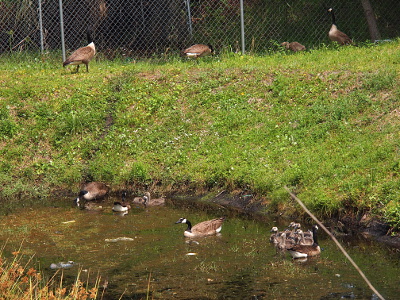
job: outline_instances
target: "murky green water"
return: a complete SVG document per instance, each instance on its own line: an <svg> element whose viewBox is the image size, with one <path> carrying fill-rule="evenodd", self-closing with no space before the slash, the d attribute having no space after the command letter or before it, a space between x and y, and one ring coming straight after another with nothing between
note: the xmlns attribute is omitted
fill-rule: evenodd
<svg viewBox="0 0 400 300"><path fill-rule="evenodd" d="M73 260L77 265L63 273L67 279L75 277L79 268L83 268L82 276L90 275L93 280L98 274L109 283L103 299L148 299L180 299L341 299L345 298L364 299L375 299L368 287L331 241L321 234L320 245L324 250L319 258L309 259L305 262L294 261L288 256L279 255L269 242L270 228L279 224L272 220L256 221L220 207L200 212L180 202L169 203L166 207L134 208L125 216L114 215L111 211L112 198L103 205L106 210L99 212L82 211L68 206L72 200L68 198L59 208L49 207L19 210L1 218L0 239L5 246L4 255L18 249L22 243L22 251L27 257L34 254L43 273L50 275L55 272L49 268L51 263ZM345 247L377 289L388 299L399 299L400 287L400 272L399 253L383 246L362 240L345 242ZM183 235L186 225L174 223L181 217L187 217L193 224L223 215L227 216L220 236L214 236L188 241ZM134 240L113 242L109 240L125 236Z"/></svg>

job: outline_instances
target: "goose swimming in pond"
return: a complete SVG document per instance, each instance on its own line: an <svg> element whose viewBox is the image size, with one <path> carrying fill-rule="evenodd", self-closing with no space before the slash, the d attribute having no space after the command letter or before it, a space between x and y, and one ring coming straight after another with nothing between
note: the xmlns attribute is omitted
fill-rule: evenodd
<svg viewBox="0 0 400 300"><path fill-rule="evenodd" d="M149 192L145 192L143 197L144 201L144 205L147 206L157 206L164 205L165 203L165 199L163 198L151 198L151 194Z"/></svg>
<svg viewBox="0 0 400 300"><path fill-rule="evenodd" d="M137 204L141 204L145 206L145 207L150 206L160 206L165 204L165 198L152 198L150 192L145 192L143 196L141 197L135 197L132 202Z"/></svg>
<svg viewBox="0 0 400 300"><path fill-rule="evenodd" d="M291 247L287 248L287 251L290 253L293 258L303 258L307 257L316 256L320 254L321 252L320 245L319 247L318 242L317 235L318 227L319 226L315 225L312 227L313 237L313 244L311 245L303 245L297 244Z"/></svg>
<svg viewBox="0 0 400 300"><path fill-rule="evenodd" d="M117 212L126 212L132 207L129 204L125 203L118 202L114 202L112 209L112 211Z"/></svg>
<svg viewBox="0 0 400 300"><path fill-rule="evenodd" d="M271 233L269 241L274 244L277 244L278 242L278 228L275 226L269 231L273 233Z"/></svg>
<svg viewBox="0 0 400 300"><path fill-rule="evenodd" d="M301 227L300 223L291 222L286 230L286 238L288 238L296 240L298 238L298 234L297 232L300 227Z"/></svg>
<svg viewBox="0 0 400 300"><path fill-rule="evenodd" d="M220 232L222 228L222 225L225 219L224 217L211 220L210 220L199 223L192 227L192 225L190 221L185 218L180 218L175 224L183 223L181 224L187 224L187 228L184 232L184 236L188 237L192 237L203 236L212 235L216 234Z"/></svg>
<svg viewBox="0 0 400 300"><path fill-rule="evenodd" d="M314 241L313 237L313 233L310 231L304 232L300 229L298 229L297 232L298 237L297 238L297 243L301 245L313 245Z"/></svg>
<svg viewBox="0 0 400 300"><path fill-rule="evenodd" d="M123 191L122 194L122 200L120 201L115 201L113 204L112 210L113 212L124 213L123 215L127 213L130 208L131 210L131 208L130 204L126 201L126 195L127 195L126 191Z"/></svg>
<svg viewBox="0 0 400 300"><path fill-rule="evenodd" d="M285 231L281 232L279 232L276 239L276 243L274 243L274 245L278 250L282 251L286 251L286 249L293 247L295 244L296 246L296 239L290 236L290 230L286 229Z"/></svg>

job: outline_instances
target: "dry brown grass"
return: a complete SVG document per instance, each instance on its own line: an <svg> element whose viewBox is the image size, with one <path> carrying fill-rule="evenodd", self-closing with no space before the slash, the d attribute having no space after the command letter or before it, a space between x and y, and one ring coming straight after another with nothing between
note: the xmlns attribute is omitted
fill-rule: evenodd
<svg viewBox="0 0 400 300"><path fill-rule="evenodd" d="M39 271L31 267L33 255L27 263L23 263L23 256L20 251L14 251L12 259L5 259L2 254L0 257L0 299L20 300L45 299L51 300L72 299L80 300L93 299L97 299L99 290L100 277L98 276L93 287L89 287L89 283L80 281L80 272L79 270L75 281L72 285L63 285L63 274L61 273L61 278L57 281L55 276L63 271L58 271L47 281Z"/></svg>

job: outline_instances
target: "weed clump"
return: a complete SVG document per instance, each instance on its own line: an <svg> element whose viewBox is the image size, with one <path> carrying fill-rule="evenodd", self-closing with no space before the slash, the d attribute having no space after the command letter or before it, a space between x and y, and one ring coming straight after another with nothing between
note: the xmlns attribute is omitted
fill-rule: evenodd
<svg viewBox="0 0 400 300"><path fill-rule="evenodd" d="M81 300L88 299L96 299L98 295L100 277L96 278L96 281L93 287L89 287L89 283L80 281L80 271L74 283L66 286L63 282L63 275L61 270L57 271L48 281L37 269L28 266L31 262L32 258L26 263L23 262L23 257L19 251L14 251L12 259L6 259L1 253L0 258L0 299L13 299L17 300L34 299L48 299L52 300L71 299ZM60 281L58 282L54 279L61 271Z"/></svg>

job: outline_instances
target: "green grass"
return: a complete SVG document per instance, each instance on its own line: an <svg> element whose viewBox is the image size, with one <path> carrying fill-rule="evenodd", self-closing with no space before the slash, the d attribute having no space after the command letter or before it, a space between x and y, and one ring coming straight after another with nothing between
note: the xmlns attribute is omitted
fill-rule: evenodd
<svg viewBox="0 0 400 300"><path fill-rule="evenodd" d="M50 194L54 190L76 190L80 182L87 180L100 180L111 184L114 190L150 186L160 191L215 190L223 188L228 190L249 189L272 211L283 208L291 201L282 186L289 185L311 209L324 218L343 212L370 211L385 219L394 228L400 229L399 202L399 94L399 53L400 41L391 43L358 47L327 47L294 55L280 52L266 56L243 56L232 53L193 62L175 58L165 61L95 61L90 64L90 73L72 74L70 70L62 70L60 61L52 56L40 58L34 55L1 57L0 155L4 158L0 165L0 197L8 200L16 195L33 197Z"/></svg>

